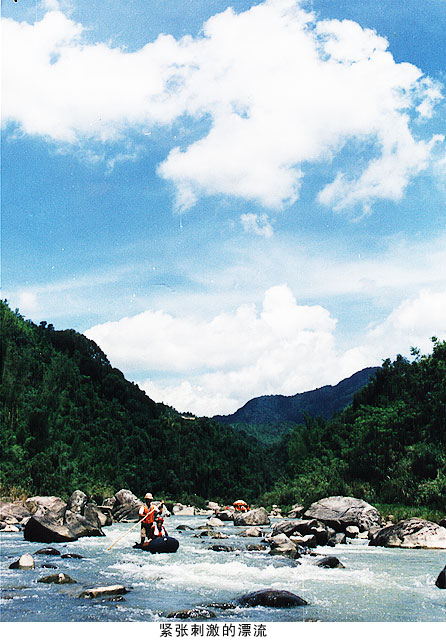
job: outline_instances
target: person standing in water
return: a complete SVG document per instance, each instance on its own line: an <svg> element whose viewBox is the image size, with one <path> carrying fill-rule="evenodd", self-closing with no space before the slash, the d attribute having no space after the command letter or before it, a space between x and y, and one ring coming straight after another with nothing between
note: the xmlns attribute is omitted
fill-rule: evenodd
<svg viewBox="0 0 446 641"><path fill-rule="evenodd" d="M157 505L155 505L152 494L148 492L144 498L146 504L141 506L139 509L139 515L140 519L143 519L141 523L141 544L142 546L146 538L151 541L151 529L157 516L162 513L164 502L163 500Z"/></svg>

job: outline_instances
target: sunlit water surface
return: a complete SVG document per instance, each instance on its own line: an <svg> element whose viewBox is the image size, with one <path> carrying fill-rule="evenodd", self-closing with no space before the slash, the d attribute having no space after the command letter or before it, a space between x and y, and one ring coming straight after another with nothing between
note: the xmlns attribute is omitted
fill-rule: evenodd
<svg viewBox="0 0 446 641"><path fill-rule="evenodd" d="M36 569L31 571L9 570L9 565L27 551L32 554L47 544L25 542L22 532L1 534L0 580L1 584L0 617L2 621L43 622L66 621L102 622L125 621L168 621L167 615L172 612L215 602L228 602L245 593L266 588L285 589L308 600L309 606L282 609L262 608L211 609L217 616L216 621L248 621L401 622L415 621L432 622L446 621L446 591L435 587L435 579L446 563L446 552L439 550L409 550L368 547L367 541L357 541L334 548L317 548L318 552L337 556L346 569L324 569L316 567L314 557L302 557L298 566L295 561L261 552L246 552L246 544L259 543L260 539L240 537L241 529L230 524L217 528L230 536L223 540L193 536L200 531L176 531L180 523L195 528L206 523L206 517L183 517L173 516L165 521L169 534L181 541L178 553L153 555L131 548L138 537L137 527L107 552L107 547L129 528L130 524L117 524L104 529L106 537L84 538L72 543L51 545L63 553L74 552L83 555L83 559L64 559L54 556L35 555ZM77 598L86 587L122 584L131 589L122 601ZM37 579L58 572L64 572L76 580L76 584L58 585L37 583ZM232 552L217 552L207 548L212 544L228 545L238 549ZM42 568L43 563L55 564L57 569Z"/></svg>

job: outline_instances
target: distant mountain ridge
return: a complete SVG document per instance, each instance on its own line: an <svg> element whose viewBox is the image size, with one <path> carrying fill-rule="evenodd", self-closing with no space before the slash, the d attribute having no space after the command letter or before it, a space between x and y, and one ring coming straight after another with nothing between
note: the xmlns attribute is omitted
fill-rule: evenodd
<svg viewBox="0 0 446 641"><path fill-rule="evenodd" d="M306 413L315 417L320 416L325 419L331 418L336 412L340 411L349 405L355 393L369 382L379 368L375 367L368 367L357 372L348 378L342 380L336 385L327 385L316 389L291 396L277 395L267 395L253 398L231 415L215 415L214 419L223 424L241 424L258 425L287 422L298 423L302 422Z"/></svg>

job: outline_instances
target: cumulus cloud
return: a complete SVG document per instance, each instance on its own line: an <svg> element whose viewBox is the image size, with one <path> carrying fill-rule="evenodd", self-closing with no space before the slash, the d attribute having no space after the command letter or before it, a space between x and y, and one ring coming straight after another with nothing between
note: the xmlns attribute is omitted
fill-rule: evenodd
<svg viewBox="0 0 446 641"><path fill-rule="evenodd" d="M337 322L326 308L316 305L299 305L289 287L282 284L266 290L260 310L250 304L240 306L232 313L220 314L206 321L191 316L185 317L176 316L160 311L151 311L93 327L84 333L99 344L114 364L128 372L156 372L153 376L140 377L140 386L154 399L172 405L180 411L188 410L203 415L233 412L251 398L266 394L293 394L329 384L333 384L366 366L379 365L384 358L396 356L399 351L407 356L412 345L429 352L429 336L436 335L446 339L446 291L423 291L418 295L401 303L385 320L369 329L355 347L341 351L336 343L335 331Z"/></svg>
<svg viewBox="0 0 446 641"><path fill-rule="evenodd" d="M443 94L439 85L423 77L421 71L411 64L395 62L384 38L352 21L322 20L302 9L299 0L268 0L238 14L231 8L208 19L200 36L177 39L165 34L135 52L129 52L104 43L88 44L82 27L57 10L57 3L47 0L50 10L39 23L30 24L4 19L5 50L3 119L28 134L41 136L59 143L74 145L92 141L106 142L120 140L129 129L140 132L153 125L170 125L184 115L197 120L208 118L209 131L191 143L174 147L159 167L159 175L175 184L177 208L188 209L203 195L223 194L257 201L267 208L279 208L298 199L304 172L311 163L331 162L352 140L373 147L359 173L340 174L320 192L320 202L340 210L362 204L367 210L377 198L399 199L411 178L427 167L434 140L416 139L411 126L415 118L429 118Z"/></svg>

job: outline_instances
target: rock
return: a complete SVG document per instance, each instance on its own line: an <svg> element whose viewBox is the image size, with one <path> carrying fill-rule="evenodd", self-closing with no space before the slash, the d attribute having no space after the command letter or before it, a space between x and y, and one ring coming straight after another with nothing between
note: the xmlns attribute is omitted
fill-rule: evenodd
<svg viewBox="0 0 446 641"><path fill-rule="evenodd" d="M195 529L200 530L205 530L210 531L214 529L214 526L209 524L206 524L204 525L199 526Z"/></svg>
<svg viewBox="0 0 446 641"><path fill-rule="evenodd" d="M105 507L110 509L111 511L112 509L116 503L116 499L114 495L113 497L109 497L104 499L101 507Z"/></svg>
<svg viewBox="0 0 446 641"><path fill-rule="evenodd" d="M358 527L356 526L347 526L345 533L348 538L353 538L351 539L357 538L360 533L360 531Z"/></svg>
<svg viewBox="0 0 446 641"><path fill-rule="evenodd" d="M446 527L446 519L442 519L439 521L439 525L443 527Z"/></svg>
<svg viewBox="0 0 446 641"><path fill-rule="evenodd" d="M440 588L441 589L446 589L446 565L445 567L440 573L435 583L436 587Z"/></svg>
<svg viewBox="0 0 446 641"><path fill-rule="evenodd" d="M446 529L433 522L417 518L413 518L401 521L394 525L386 527L381 529L372 536L369 542L369 546L376 546L408 548L446 549Z"/></svg>
<svg viewBox="0 0 446 641"><path fill-rule="evenodd" d="M61 554L60 551L54 548L50 547L45 547L47 548L42 548L33 553L35 554L44 555L60 556L59 555Z"/></svg>
<svg viewBox="0 0 446 641"><path fill-rule="evenodd" d="M212 517L207 520L208 525L214 527L218 527L224 525L224 522L220 519L216 517Z"/></svg>
<svg viewBox="0 0 446 641"><path fill-rule="evenodd" d="M235 548L231 546L222 545L216 544L208 546L208 549L219 552L230 552L235 551Z"/></svg>
<svg viewBox="0 0 446 641"><path fill-rule="evenodd" d="M235 513L233 520L235 526L246 525L270 525L270 520L266 511L264 507L259 507L261 508L254 509L244 513Z"/></svg>
<svg viewBox="0 0 446 641"><path fill-rule="evenodd" d="M264 551L268 549L266 545L260 544L249 544L245 546L248 551Z"/></svg>
<svg viewBox="0 0 446 641"><path fill-rule="evenodd" d="M5 533L10 532L16 532L14 533L20 532L20 528L14 525L10 524L7 524L3 526L0 531Z"/></svg>
<svg viewBox="0 0 446 641"><path fill-rule="evenodd" d="M29 517L30 513L28 509L20 502L6 502L0 501L0 521L11 524L19 523L25 518Z"/></svg>
<svg viewBox="0 0 446 641"><path fill-rule="evenodd" d="M236 509L231 506L219 511L216 515L216 517L225 522L232 521L233 521L235 510Z"/></svg>
<svg viewBox="0 0 446 641"><path fill-rule="evenodd" d="M341 563L337 557L333 556L326 556L315 563L316 566L323 568L345 568L345 566Z"/></svg>
<svg viewBox="0 0 446 641"><path fill-rule="evenodd" d="M67 558L80 559L85 558L81 555L76 553L66 553L61 555L61 558L65 559Z"/></svg>
<svg viewBox="0 0 446 641"><path fill-rule="evenodd" d="M89 536L105 536L100 527L96 523L92 523L79 513L74 513L70 510L66 510L64 518L64 523L76 538L79 538Z"/></svg>
<svg viewBox="0 0 446 641"><path fill-rule="evenodd" d="M240 533L240 536L249 537L260 537L264 536L264 534L260 528L256 526L248 528Z"/></svg>
<svg viewBox="0 0 446 641"><path fill-rule="evenodd" d="M240 605L244 607L254 607L258 606L279 608L284 607L288 607L308 605L306 601L300 597L290 592L284 590L264 589L241 596L237 600Z"/></svg>
<svg viewBox="0 0 446 641"><path fill-rule="evenodd" d="M191 531L195 528L193 528L189 526L184 524L181 524L177 526L176 530L180 530L184 531L187 530Z"/></svg>
<svg viewBox="0 0 446 641"><path fill-rule="evenodd" d="M175 611L167 614L167 618L188 619L207 619L216 618L216 615L210 611L204 608L200 607L195 607L187 610Z"/></svg>
<svg viewBox="0 0 446 641"><path fill-rule="evenodd" d="M27 570L34 569L35 565L32 555L26 553L21 556L18 560L12 563L9 567L9 569L20 569Z"/></svg>
<svg viewBox="0 0 446 641"><path fill-rule="evenodd" d="M294 559L300 556L296 545L284 534L279 534L266 540L270 543L270 554L275 555L282 555L287 556Z"/></svg>
<svg viewBox="0 0 446 641"><path fill-rule="evenodd" d="M309 534L307 535L291 536L290 539L296 546L299 546L313 548L317 546L317 540L315 534Z"/></svg>
<svg viewBox="0 0 446 641"><path fill-rule="evenodd" d="M93 598L104 597L114 595L120 595L128 593L129 589L122 585L114 585L110 586L107 586L92 588L86 590L82 592L79 596L81 598Z"/></svg>
<svg viewBox="0 0 446 641"><path fill-rule="evenodd" d="M294 519L298 518L302 515L305 510L304 506L297 504L295 504L292 508L288 514L288 518Z"/></svg>
<svg viewBox="0 0 446 641"><path fill-rule="evenodd" d="M28 498L25 502L25 506L32 515L41 516L41 515L48 516L53 520L62 524L63 518L67 505L61 498L52 496L35 496Z"/></svg>
<svg viewBox="0 0 446 641"><path fill-rule="evenodd" d="M302 534L303 535L308 534L312 534L314 530L320 527L320 523L316 519L306 520L300 520L296 520L286 521L287 520L280 521L273 526L272 531L272 536L282 533L289 537L290 536L296 533Z"/></svg>
<svg viewBox="0 0 446 641"><path fill-rule="evenodd" d="M83 515L89 522L93 524L98 528L112 525L113 521L111 513L111 510L102 509L94 504L88 502L84 507L83 511Z"/></svg>
<svg viewBox="0 0 446 641"><path fill-rule="evenodd" d="M174 515L185 516L194 516L195 514L195 508L192 506L185 506L182 504L178 503L173 506L172 511Z"/></svg>
<svg viewBox="0 0 446 641"><path fill-rule="evenodd" d="M49 516L44 513L37 513L33 516L32 516L26 524L24 530L24 538L29 541L49 543L54 542L69 542L77 540L77 536L65 525L60 524Z"/></svg>
<svg viewBox="0 0 446 641"><path fill-rule="evenodd" d="M329 542L333 542L333 545L344 544L347 542L346 536L345 533L343 533L337 532L329 541Z"/></svg>
<svg viewBox="0 0 446 641"><path fill-rule="evenodd" d="M211 538L214 539L225 539L229 538L227 534L218 531L211 533Z"/></svg>
<svg viewBox="0 0 446 641"><path fill-rule="evenodd" d="M114 495L115 501L112 507L112 514L115 521L122 522L137 522L139 519L139 509L143 504L130 490L122 489Z"/></svg>
<svg viewBox="0 0 446 641"><path fill-rule="evenodd" d="M47 563L45 563L41 565L42 568L53 569L57 569L57 566L53 564Z"/></svg>
<svg viewBox="0 0 446 641"><path fill-rule="evenodd" d="M374 526L382 526L382 518L378 511L371 505L362 500L351 497L334 496L322 499L312 504L304 514L305 518L315 519L334 528L337 531L345 531L346 526L353 525L358 526L361 532L369 529Z"/></svg>
<svg viewBox="0 0 446 641"><path fill-rule="evenodd" d="M79 490L75 490L72 494L68 501L66 509L71 511L71 512L80 514L84 514L84 508L88 501L87 496L85 493Z"/></svg>
<svg viewBox="0 0 446 641"><path fill-rule="evenodd" d="M48 583L61 584L72 584L77 582L68 575L62 573L58 573L60 574L55 574L45 577L38 579L37 583L45 583L50 584Z"/></svg>
<svg viewBox="0 0 446 641"><path fill-rule="evenodd" d="M208 500L207 507L210 510L212 510L217 513L220 508L220 506L216 503Z"/></svg>

